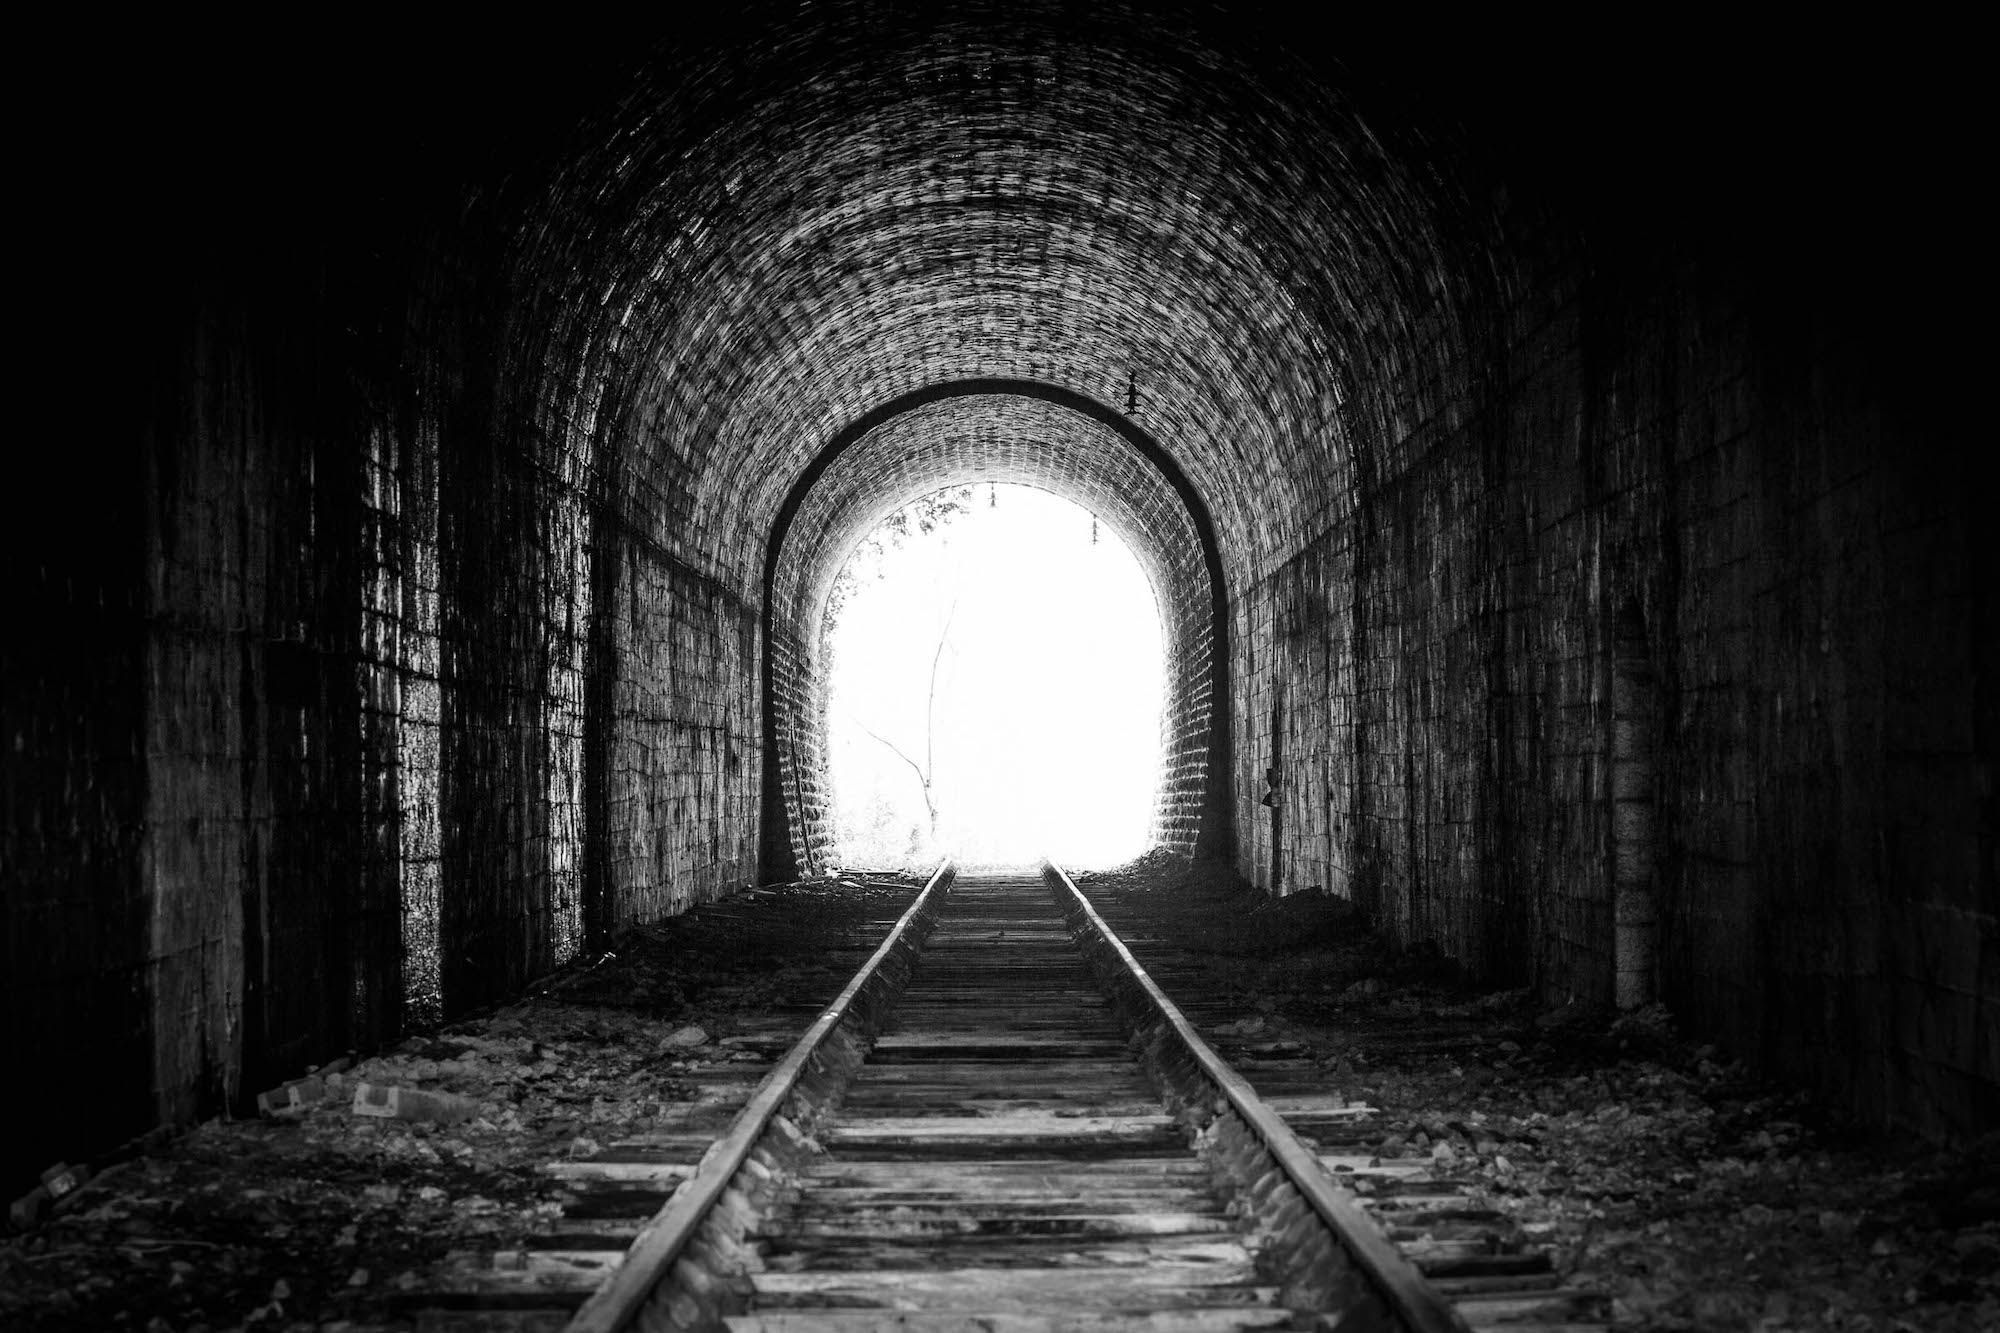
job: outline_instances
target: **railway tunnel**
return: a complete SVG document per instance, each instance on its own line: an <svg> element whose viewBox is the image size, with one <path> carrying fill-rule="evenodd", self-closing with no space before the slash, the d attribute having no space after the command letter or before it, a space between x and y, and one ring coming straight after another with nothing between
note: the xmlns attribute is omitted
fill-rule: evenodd
<svg viewBox="0 0 2000 1333"><path fill-rule="evenodd" d="M945 484L1025 481L1088 505L1131 544L1159 594L1167 657L1155 845L1228 865L1266 891L1348 898L1398 947L1432 949L1484 981L1599 1006L1665 1002L1685 1024L1866 1120L1960 1140L2000 1121L1993 595L1961 314L1971 242L1951 78L1919 79L1906 50L1618 33L1590 55L1522 34L1300 28L1262 8L750 6L733 15L517 32L152 33L61 68L91 100L27 151L47 194L49 418L21 445L45 480L13 493L4 660L8 1061L20 1073L6 1177L234 1107L306 1065L496 1004L618 934L752 885L828 872L820 612L839 560L893 506Z"/></svg>

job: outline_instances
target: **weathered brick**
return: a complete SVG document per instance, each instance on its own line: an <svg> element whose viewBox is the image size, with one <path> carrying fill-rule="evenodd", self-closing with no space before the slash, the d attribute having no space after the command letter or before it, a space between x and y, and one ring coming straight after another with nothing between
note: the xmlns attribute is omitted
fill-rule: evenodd
<svg viewBox="0 0 2000 1333"><path fill-rule="evenodd" d="M1653 791L1660 990L1684 1021L1875 1113L1941 1132L1976 1124L2000 1073L1950 996L1990 996L1996 802L1993 582L1959 381L1957 216L1828 169L1826 196L1764 179L1759 136L1732 123L1693 167L1686 73L1592 72L1532 50L1455 60L1431 42L1304 46L1251 13L1030 5L938 15L835 4L589 32L490 33L515 59L479 60L465 32L358 38L246 70L222 41L100 55L119 146L78 145L77 227L41 264L69 287L36 331L64 362L55 428L23 432L56 473L9 515L6 578L24 603L1 643L9 1053L77 1096L30 1128L41 1161L234 1103L324 1057L496 1000L615 932L773 873L812 872L826 835L818 599L848 536L918 489L986 476L1050 486L1117 525L1155 578L1170 657L1157 840L1230 857L1267 886L1351 895L1400 943L1435 943L1478 976L1605 1000L1617 981L1615 791ZM1614 659L1632 605L1658 696L1650 782L1615 770ZM1915 114L1894 100L1817 97L1791 153L1846 163L1838 116ZM1940 906L1982 940L1980 973L1925 932ZM1920 170L1940 131L1928 123L1882 171ZM1554 114L1530 89L1595 85ZM1672 132L1618 108L1676 105ZM387 64L398 98L352 96ZM1881 961L1916 955L1923 974L1884 981ZM1874 997L1894 1009L1871 1028L1845 1019Z"/></svg>

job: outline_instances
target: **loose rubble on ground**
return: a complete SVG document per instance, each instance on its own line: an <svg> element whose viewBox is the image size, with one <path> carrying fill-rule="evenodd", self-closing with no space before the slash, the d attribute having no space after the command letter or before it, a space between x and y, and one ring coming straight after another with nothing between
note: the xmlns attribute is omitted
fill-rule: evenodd
<svg viewBox="0 0 2000 1333"><path fill-rule="evenodd" d="M1431 1161L1438 1175L1481 1182L1492 1206L1514 1214L1576 1283L1609 1292L1618 1328L1765 1333L1813 1330L1992 1333L2000 1328L2000 1132L1957 1153L1845 1124L1798 1091L1760 1082L1723 1050L1681 1038L1668 1011L1658 1006L1624 1015L1537 1006L1526 991L1478 992L1435 955L1395 956L1362 927L1345 901L1312 891L1271 900L1225 873L1151 857L1121 871L1077 876L1089 895L1142 895L1153 930L1204 950L1239 993L1260 1035L1305 1046L1326 1068L1330 1087L1382 1110L1381 1158Z"/></svg>
<svg viewBox="0 0 2000 1333"><path fill-rule="evenodd" d="M736 1107L704 1107L694 1071L713 1063L767 1059L772 998L838 994L849 969L821 954L820 941L866 917L891 917L914 897L916 883L848 881L737 894L726 931L702 911L629 932L607 953L562 970L523 1001L268 1091L275 1115L211 1121L88 1182L36 1227L0 1242L0 1329L144 1330L150 1333L405 1329L424 1271L457 1252L515 1249L546 1233L562 1212L565 1182L547 1171L549 1162L589 1156L612 1139L653 1129L727 1127Z"/></svg>
<svg viewBox="0 0 2000 1333"><path fill-rule="evenodd" d="M1269 900L1226 875L1153 858L1121 871L1077 877L1091 895L1142 895L1158 932L1201 944L1244 1000L1243 1026L1314 1052L1334 1089L1381 1109L1381 1158L1431 1162L1439 1174L1473 1181L1549 1246L1574 1281L1610 1292L1619 1328L1765 1333L1799 1330L2000 1330L2000 1137L1954 1154L1844 1125L1795 1091L1758 1083L1726 1053L1682 1039L1662 1008L1619 1016L1537 1007L1526 992L1478 993L1435 957L1390 955L1341 901L1314 892ZM561 1214L564 1185L546 1166L648 1128L725 1127L734 1108L703 1106L694 1070L750 1058L774 996L837 992L848 971L815 952L822 935L910 900L916 884L852 880L737 896L760 907L717 948L695 914L627 933L608 954L574 963L520 1003L425 1034L274 1093L275 1116L211 1121L82 1187L49 1219L0 1243L0 1328L189 1332L408 1329L407 1298L427 1268L458 1252L526 1246Z"/></svg>

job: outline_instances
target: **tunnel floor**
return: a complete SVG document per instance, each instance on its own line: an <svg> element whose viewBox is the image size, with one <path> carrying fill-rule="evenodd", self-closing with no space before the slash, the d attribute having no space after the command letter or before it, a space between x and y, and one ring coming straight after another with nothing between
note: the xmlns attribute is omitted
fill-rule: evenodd
<svg viewBox="0 0 2000 1333"><path fill-rule="evenodd" d="M1570 1285L1603 1292L1614 1326L1653 1329L1982 1329L2000 1325L2000 1144L1952 1154L1846 1128L1797 1091L1752 1081L1724 1053L1678 1040L1663 1010L1621 1018L1533 1007L1523 993L1469 990L1434 960L1390 957L1340 904L1315 894L1270 901L1230 878L1161 862L1077 879L1161 985L1222 997L1189 1017L1253 1083L1306 1081L1377 1109L1364 1128L1320 1146L1357 1164L1356 1191L1384 1218L1395 1210L1374 1181L1453 1182L1545 1246ZM454 1281L503 1282L493 1256L628 1240L917 892L914 881L854 878L832 885L754 890L621 937L610 952L554 975L522 1002L415 1037L326 1076L323 1098L273 1118L212 1121L144 1157L112 1167L35 1229L0 1242L0 1323L11 1329L415 1329L428 1296ZM360 1082L463 1095L468 1117L445 1125L355 1114L352 1095Z"/></svg>

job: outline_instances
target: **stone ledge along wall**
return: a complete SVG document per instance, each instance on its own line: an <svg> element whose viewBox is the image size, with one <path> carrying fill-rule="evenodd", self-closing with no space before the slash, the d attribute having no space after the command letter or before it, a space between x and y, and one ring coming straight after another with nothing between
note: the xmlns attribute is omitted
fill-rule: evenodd
<svg viewBox="0 0 2000 1333"><path fill-rule="evenodd" d="M1568 44L1414 41L1346 26L1335 51L1244 9L758 5L606 37L587 23L522 32L325 33L281 59L196 32L94 49L105 136L57 125L31 147L50 200L47 421L22 434L61 483L16 502L6 573L28 610L4 643L8 1054L38 1080L3 1170L15 1179L144 1127L212 1112L309 1063L496 1000L613 932L810 858L820 737L813 623L765 602L766 564L788 495L831 443L885 405L948 383L1033 383L1138 425L1213 523L1207 635L1193 578L1162 574L1177 652L1163 840L1214 851L1269 888L1352 895L1404 946L1434 945L1480 977L1602 1003L1651 985L1690 1025L1875 1117L1946 1134L1993 1123L1997 1081L1993 565L1974 520L1965 344L1948 332L1967 254L1950 76L1886 101L1855 98L1831 71L1898 60L1891 41L1848 63L1746 45L1683 50L1649 32L1658 67L1548 55ZM1022 471L1130 501L1135 530L1173 512L1134 499L1109 451L1063 471L1048 437ZM1020 427L1001 396L961 431L986 456ZM767 745L766 664L801 745ZM910 478L888 468L852 495L858 514Z"/></svg>

